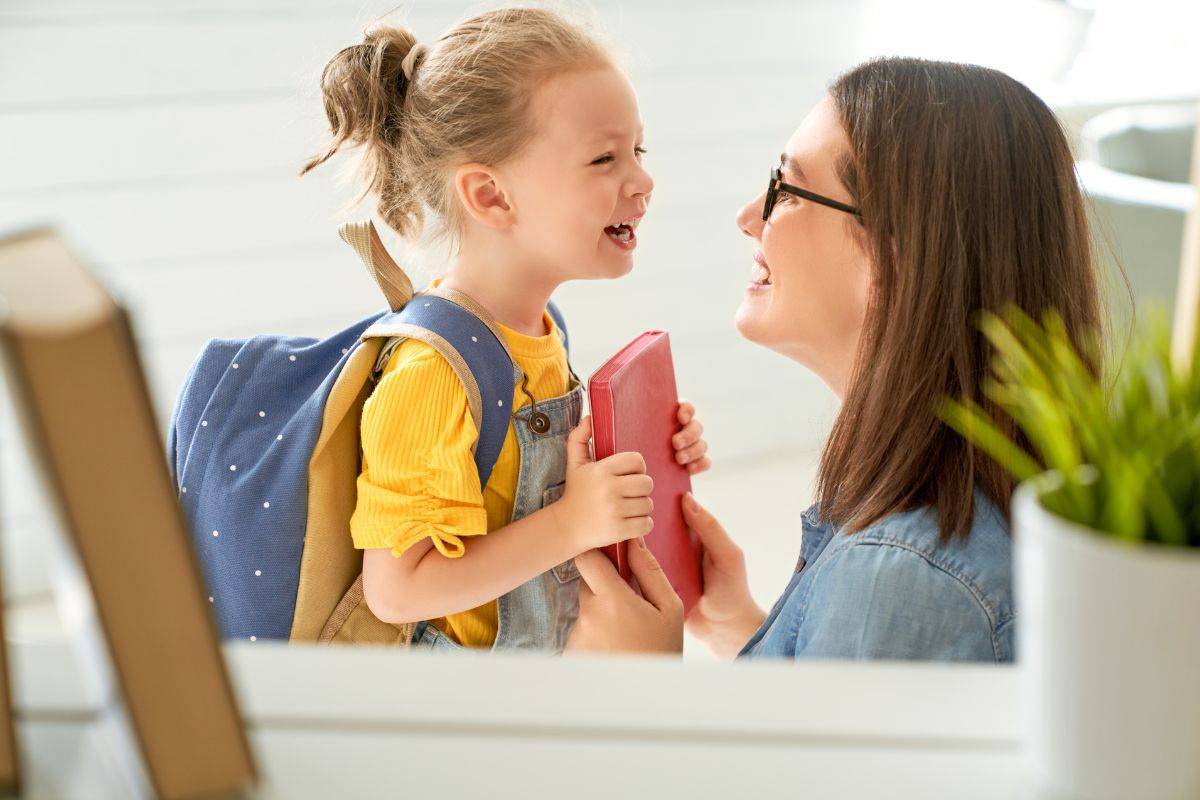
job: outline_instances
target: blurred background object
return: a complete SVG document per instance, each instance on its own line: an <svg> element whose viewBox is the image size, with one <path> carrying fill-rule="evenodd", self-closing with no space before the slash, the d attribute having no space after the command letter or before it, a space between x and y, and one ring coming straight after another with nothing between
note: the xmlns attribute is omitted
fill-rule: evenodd
<svg viewBox="0 0 1200 800"><path fill-rule="evenodd" d="M1094 219L1102 257L1112 273L1115 264L1122 264L1138 306L1157 306L1170 313L1177 283L1185 216L1195 201L1195 191L1190 182L1191 155L1198 109L1194 102L1172 104L1118 107L1099 114L1086 122L1081 130L1082 158L1078 165L1080 179L1093 204ZM1128 309L1115 302L1113 315L1121 323L1128 323Z"/></svg>
<svg viewBox="0 0 1200 800"><path fill-rule="evenodd" d="M833 396L814 375L738 338L731 322L750 270L752 249L733 223L737 209L757 196L786 139L837 73L873 55L900 54L976 62L1003 69L1034 88L1060 115L1082 152L1081 176L1118 256L1126 262L1138 301L1173 299L1182 216L1195 195L1186 185L1186 130L1200 94L1200 3L1054 0L886 3L881 0L752 0L744 3L595 0L586 7L567 5L595 19L627 59L646 125L647 165L658 183L632 274L617 282L566 285L556 297L572 325L575 370L584 376L638 331L657 326L671 331L681 392L699 407L716 466L695 488L746 548L752 585L760 601L768 604L791 573L799 544L799 513L808 505L819 449L837 410ZM133 313L159 419L165 422L184 373L206 339L268 331L322 335L383 305L376 290L334 233L341 220L369 215L371 205L340 213L358 189L330 168L298 180L299 165L321 144L326 126L318 93L319 70L336 50L360 40L363 27L395 7L392 3L338 0L116 0L100 5L77 0L8 0L0 18L0 227L51 222L96 259ZM54 623L47 601L47 546L55 526L6 403L0 413L0 522L6 590L26 611L15 624L18 633ZM476 6L452 0L412 0L388 16L428 41ZM409 250L388 238L392 255L426 279L434 274L439 254Z"/></svg>

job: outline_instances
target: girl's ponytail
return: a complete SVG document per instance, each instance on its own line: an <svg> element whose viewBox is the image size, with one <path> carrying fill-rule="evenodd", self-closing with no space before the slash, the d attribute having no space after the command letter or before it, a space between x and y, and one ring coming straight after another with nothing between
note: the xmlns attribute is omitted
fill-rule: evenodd
<svg viewBox="0 0 1200 800"><path fill-rule="evenodd" d="M571 69L599 68L613 63L609 51L590 31L547 9L509 8L488 12L463 21L425 49L407 29L379 25L368 31L363 42L338 52L324 69L321 84L332 135L330 144L300 170L302 176L347 145L362 149L360 173L366 187L356 203L373 193L379 198L378 215L403 238L415 239L422 231L426 210L442 224L440 233L459 234L464 223L451 181L455 166L469 161L498 165L519 151L535 131L530 108L534 89L542 81Z"/></svg>
<svg viewBox="0 0 1200 800"><path fill-rule="evenodd" d="M362 158L358 169L365 188L356 203L373 193L381 199L379 211L385 222L402 236L417 232L421 223L421 206L405 173L403 126L405 122L405 98L412 80L404 71L405 61L419 47L415 36L408 29L386 26L377 26L366 32L363 43L341 49L328 63L320 76L324 107L333 136L324 151L307 162L300 172L300 177L329 159L345 145L361 148Z"/></svg>

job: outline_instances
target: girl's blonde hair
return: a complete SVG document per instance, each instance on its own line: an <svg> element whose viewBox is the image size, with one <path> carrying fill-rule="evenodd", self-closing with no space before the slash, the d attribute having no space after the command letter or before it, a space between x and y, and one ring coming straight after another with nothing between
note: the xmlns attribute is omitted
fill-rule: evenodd
<svg viewBox="0 0 1200 800"><path fill-rule="evenodd" d="M552 11L534 8L508 8L484 13L460 23L425 50L407 28L382 25L368 29L363 42L340 50L327 64L321 78L324 106L333 133L329 145L302 168L301 177L348 145L363 150L358 172L366 185L356 204L372 193L378 197L378 214L401 238L414 239L422 234L427 210L441 220L444 234L460 234L463 223L453 193L450 171L455 165L470 162L497 165L519 152L534 131L530 102L538 83L563 71L613 63L608 50L592 32ZM406 57L411 78L404 71Z"/></svg>

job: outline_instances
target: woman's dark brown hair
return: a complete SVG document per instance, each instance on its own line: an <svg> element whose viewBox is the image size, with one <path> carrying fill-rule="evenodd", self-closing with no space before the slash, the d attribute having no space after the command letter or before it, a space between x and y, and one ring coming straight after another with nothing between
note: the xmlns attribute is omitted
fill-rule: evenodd
<svg viewBox="0 0 1200 800"><path fill-rule="evenodd" d="M943 542L968 536L975 509L973 490L977 487L1006 514L1014 484L1005 470L942 423L936 413L945 396L972 398L988 409L1020 445L1029 447L1010 422L980 391L992 354L977 325L980 310L1001 311L1012 303L1039 319L1044 309L1057 309L1078 346L1100 334L1102 324L1097 275L1087 220L1068 142L1056 117L1032 91L1001 72L976 66L891 57L862 64L838 78L830 89L851 146L839 173L862 212L862 224L850 222L875 263L874 286L849 387L821 460L818 488L821 516L854 533L891 512L936 505Z"/></svg>

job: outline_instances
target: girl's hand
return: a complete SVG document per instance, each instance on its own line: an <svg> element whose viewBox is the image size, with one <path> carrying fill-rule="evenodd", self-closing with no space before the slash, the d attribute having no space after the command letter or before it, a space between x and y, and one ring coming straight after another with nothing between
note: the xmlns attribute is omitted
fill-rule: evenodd
<svg viewBox="0 0 1200 800"><path fill-rule="evenodd" d="M702 564L704 592L687 617L686 623L688 631L705 643L719 658L732 659L767 617L750 595L743 552L732 540L712 514L701 506L690 492L681 501L685 521L700 540L704 549Z"/></svg>
<svg viewBox="0 0 1200 800"><path fill-rule="evenodd" d="M608 558L597 549L583 553L574 560L584 581L579 593L579 617L567 640L565 652L598 652L681 653L683 636L683 605L657 561L640 538L629 542L628 549L630 566L642 592L641 597L622 579Z"/></svg>
<svg viewBox="0 0 1200 800"><path fill-rule="evenodd" d="M672 441L678 463L685 465L691 475L702 473L711 467L711 459L705 454L709 446L702 437L703 427L695 417L695 409L693 403L681 399L677 413L677 420L682 427L680 431L673 436Z"/></svg>
<svg viewBox="0 0 1200 800"><path fill-rule="evenodd" d="M592 430L591 416L587 416L570 434L567 441L566 483L562 498L548 507L559 527L570 540L576 553L609 545L648 534L654 525L651 517L653 480L646 472L645 459L638 452L622 452L597 462L593 462L589 447Z"/></svg>

